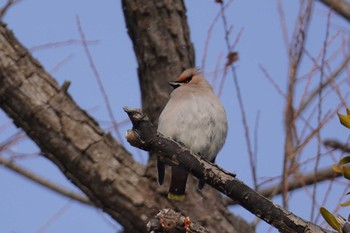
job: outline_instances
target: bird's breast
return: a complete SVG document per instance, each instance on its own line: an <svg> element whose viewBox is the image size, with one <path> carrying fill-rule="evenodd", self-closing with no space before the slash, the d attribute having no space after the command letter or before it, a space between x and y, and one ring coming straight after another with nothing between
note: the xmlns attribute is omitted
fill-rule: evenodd
<svg viewBox="0 0 350 233"><path fill-rule="evenodd" d="M174 99L170 99L163 111L159 119L158 131L164 135L173 139L181 143L195 153L198 153L211 162L223 145L227 134L227 123L225 110L217 98L208 98L192 95L184 101L174 101Z"/></svg>

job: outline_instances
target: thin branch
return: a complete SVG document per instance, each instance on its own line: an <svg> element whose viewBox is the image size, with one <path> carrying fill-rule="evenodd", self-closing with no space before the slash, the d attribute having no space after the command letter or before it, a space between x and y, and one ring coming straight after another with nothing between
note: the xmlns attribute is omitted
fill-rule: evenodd
<svg viewBox="0 0 350 233"><path fill-rule="evenodd" d="M296 81L297 73L298 69L303 53L303 49L306 41L307 31L309 24L313 7L313 2L310 0L301 3L298 19L295 29L292 44L290 47L289 54L290 61L289 70L288 84L286 96L287 96L285 110L284 129L285 127L285 139L284 152L285 150L283 165L282 187L283 187L282 197L283 207L287 208L288 204L288 178L290 174L290 168L293 168L295 166L296 152L294 147L295 145L294 132L296 128L295 124L296 116L295 118L294 100Z"/></svg>
<svg viewBox="0 0 350 233"><path fill-rule="evenodd" d="M37 51L44 50L48 49L61 47L73 45L84 45L85 42L88 45L96 45L100 42L97 40L91 40L87 41L72 39L68 39L70 40L54 42L34 46L29 49L32 53Z"/></svg>
<svg viewBox="0 0 350 233"><path fill-rule="evenodd" d="M324 67L326 59L327 48L327 41L328 43L330 24L331 10L329 10L327 18L326 31L324 40L323 45L323 51L321 60L320 75L319 85L320 91L318 94L317 117L317 122L319 126L321 126L322 110L322 100L323 94L322 90L322 85L324 78ZM317 155L314 170L315 173L316 174L318 170L321 154L321 130L318 130L317 137ZM315 220L314 219L315 211L316 198L317 190L317 182L315 182L313 186L312 199L311 219ZM315 175L315 179L317 178L316 175Z"/></svg>
<svg viewBox="0 0 350 233"><path fill-rule="evenodd" d="M212 29L213 30L215 25L219 19L222 13L222 10L220 10L218 14L217 14L212 22L209 27L207 33L207 35L205 43L201 65L201 68L204 74L205 71L206 61L209 45L212 33ZM225 8L228 8L233 2L233 0L231 0L227 2L226 5L222 6Z"/></svg>
<svg viewBox="0 0 350 233"><path fill-rule="evenodd" d="M350 21L350 4L345 0L319 0L319 1L332 9L345 19L345 20Z"/></svg>
<svg viewBox="0 0 350 233"><path fill-rule="evenodd" d="M118 140L121 145L123 145L123 138L120 132L118 125L114 116L112 108L107 94L97 69L94 63L91 53L90 53L86 38L81 25L79 16L78 18L77 16L77 22L78 30L82 40L84 49L86 54L92 70L97 82L99 88L103 98L110 118L117 134Z"/></svg>
<svg viewBox="0 0 350 233"><path fill-rule="evenodd" d="M280 87L274 80L270 75L266 69L260 64L259 63L259 67L261 71L262 71L264 75L267 79L272 85L275 89L279 95L281 95L285 100L286 98L285 92L284 94L282 90Z"/></svg>
<svg viewBox="0 0 350 233"><path fill-rule="evenodd" d="M258 134L260 119L260 111L258 111L256 117L255 125L254 130L254 148L253 152L254 156L254 162L253 160L255 170L257 167L258 148ZM258 189L258 187L254 187L257 189Z"/></svg>
<svg viewBox="0 0 350 233"><path fill-rule="evenodd" d="M328 181L336 178L341 176L343 175L339 173L335 173L332 168L333 167L329 167L317 171L316 175L313 171L297 177L299 178L294 178L288 182L288 192L294 191L309 185L313 185L315 182L318 183L325 181ZM274 186L262 189L261 188L258 192L262 195L268 198L272 198L282 194L283 189L282 188L280 184ZM231 200L227 200L227 205L232 205L237 204L236 202Z"/></svg>
<svg viewBox="0 0 350 233"><path fill-rule="evenodd" d="M51 182L42 178L42 177L31 172L17 165L12 161L7 160L1 157L0 158L0 164L4 165L5 167L26 178L36 183L57 193L81 203L93 206L95 205L86 197L82 196L82 195L66 189Z"/></svg>
<svg viewBox="0 0 350 233"><path fill-rule="evenodd" d="M65 205L60 208L49 220L36 231L36 233L43 233L47 232L47 228L53 224L55 222L67 211L71 204L71 201L68 201Z"/></svg>
<svg viewBox="0 0 350 233"><path fill-rule="evenodd" d="M332 179L342 176L343 175L339 173L335 173L331 167L320 170L318 170L317 173L312 172L308 173L290 181L288 187L288 192L293 191L306 186L309 185L313 185L314 183L318 183ZM267 197L275 196L280 195L282 192L282 187L279 185L276 186L260 190L259 192L263 195Z"/></svg>
<svg viewBox="0 0 350 233"><path fill-rule="evenodd" d="M320 207L322 206L326 206L326 204L329 200L331 197L331 192L334 185L335 184L334 179L330 182L328 182L327 186L328 186L325 193L322 203L321 202ZM319 210L315 219L315 222L319 222L320 216L321 216L321 212Z"/></svg>
<svg viewBox="0 0 350 233"><path fill-rule="evenodd" d="M314 137L318 135L320 131L326 124L328 122L334 117L339 109L340 109L341 105L340 105L332 112L319 122L318 126L314 129L313 128L309 134L310 135L306 135L302 143L299 143L295 149L296 153L300 153L305 147Z"/></svg>
<svg viewBox="0 0 350 233"><path fill-rule="evenodd" d="M21 0L8 0L6 4L0 9L0 21L3 20L4 17L7 12L12 5L19 2Z"/></svg>
<svg viewBox="0 0 350 233"><path fill-rule="evenodd" d="M326 147L328 147L332 148L336 150L340 150L344 152L348 153L350 152L350 148L349 146L338 141L333 139L327 139L329 140L324 140L323 143Z"/></svg>
<svg viewBox="0 0 350 233"><path fill-rule="evenodd" d="M56 72L59 69L65 64L73 58L73 54L71 54L69 55L62 60L57 63L53 68L51 68L49 72L52 73Z"/></svg>
<svg viewBox="0 0 350 233"><path fill-rule="evenodd" d="M285 13L283 9L283 4L282 6L281 0L276 0L278 12L280 20L279 20L281 24L281 29L283 36L285 46L287 51L291 50L290 49L290 44L289 39L288 30L287 26Z"/></svg>
<svg viewBox="0 0 350 233"><path fill-rule="evenodd" d="M23 131L19 130L11 136L6 139L0 143L0 152L6 151L7 149L26 137L25 133Z"/></svg>
<svg viewBox="0 0 350 233"><path fill-rule="evenodd" d="M221 62L223 56L222 52L218 57L216 62L215 69L213 73L213 76L211 84L212 84L213 90L217 89L216 88L216 84L218 80L218 76ZM219 92L222 92L222 90L219 90ZM220 97L220 95L217 96Z"/></svg>
<svg viewBox="0 0 350 233"><path fill-rule="evenodd" d="M302 105L305 101L305 99L309 97L308 93L309 89L312 79L313 75L315 75L315 72L319 71L324 68L322 67L318 64L318 60L323 58L323 51L322 49L316 57L313 57L310 53L305 47L304 49L304 54L310 59L313 64L313 69L312 67L311 71L297 79L300 80L306 78L307 83L306 84L304 88L303 94L301 96L298 106L302 106ZM328 59L324 61L324 64L328 69L331 74L331 71L329 67L329 63L331 60L336 58L340 56L342 51L347 50L343 48L347 47L344 45L339 47L336 51L329 55ZM330 84L334 87L335 91L339 97L342 102L345 103L340 92L337 88L335 83L331 82ZM338 37L339 33L340 32L338 32L329 39L326 44L328 47L331 46L332 42ZM299 108L295 111L299 114Z"/></svg>
<svg viewBox="0 0 350 233"><path fill-rule="evenodd" d="M257 178L254 155L252 147L251 142L247 120L242 96L238 79L234 65L234 63L233 62L230 66L233 76L234 85L236 92L242 118L243 128L244 126L245 137L247 145L247 149L248 151L250 164L252 173L254 189L257 189ZM226 17L225 13L225 9L223 4L221 4L221 9L222 13L221 15L223 22L225 33L225 40L227 48L229 53L233 52L233 48L230 43L229 36L229 28ZM242 31L241 29L240 33L240 35ZM227 72L225 68L225 73ZM238 39L240 36L237 39L238 42ZM236 44L235 42L234 45Z"/></svg>
<svg viewBox="0 0 350 233"><path fill-rule="evenodd" d="M308 106L314 99L318 94L320 91L320 90L325 88L337 79L344 70L348 65L350 62L350 53L334 72L330 75L328 79L322 83L322 85L318 87L309 94L308 98L302 103L295 114L297 118Z"/></svg>

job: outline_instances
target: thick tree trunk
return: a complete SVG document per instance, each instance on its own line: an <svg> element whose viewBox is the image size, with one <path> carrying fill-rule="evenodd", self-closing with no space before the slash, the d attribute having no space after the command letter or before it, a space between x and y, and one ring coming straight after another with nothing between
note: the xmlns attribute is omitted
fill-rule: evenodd
<svg viewBox="0 0 350 233"><path fill-rule="evenodd" d="M104 133L97 124L85 111L81 110L67 93L67 84L60 88L55 81L17 40L4 24L0 24L0 106L13 120L16 125L24 130L37 144L41 149L44 155L58 166L65 175L86 194L89 198L123 226L126 232L146 232L145 224L162 208L172 208L180 210L194 221L203 223L213 232L252 232L248 224L229 213L220 196L215 190L206 186L202 192L196 191L196 187L189 187L186 199L183 203L171 202L166 199L166 193L164 188L160 188L154 179L149 179L145 174L145 167L134 161L131 155L108 134ZM145 40L145 46L135 43L134 45L140 66L139 70L143 100L146 109L155 120L167 97L166 81L176 77L184 67L193 66L193 50L189 41L183 2L159 1L154 5L149 1L140 1L140 5L133 5L131 1L124 1L124 11L132 17L128 19L129 33L137 34L139 42ZM142 30L131 29L130 23L138 25L141 20L149 23L148 33ZM156 31L166 26L168 33L164 35ZM139 17L144 16L138 20L137 12L141 12ZM159 17L154 22L152 16Z"/></svg>
<svg viewBox="0 0 350 233"><path fill-rule="evenodd" d="M122 0L125 19L129 35L132 41L136 57L139 65L138 72L141 91L143 109L149 117L152 122L155 123L168 98L171 89L167 82L177 78L184 69L194 66L194 51L193 46L189 38L189 31L184 3L178 0L145 1L141 0Z"/></svg>

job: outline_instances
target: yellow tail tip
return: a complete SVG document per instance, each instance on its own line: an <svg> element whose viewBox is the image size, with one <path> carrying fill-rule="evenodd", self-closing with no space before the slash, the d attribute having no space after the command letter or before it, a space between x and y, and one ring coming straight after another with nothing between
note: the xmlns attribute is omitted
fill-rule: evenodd
<svg viewBox="0 0 350 233"><path fill-rule="evenodd" d="M168 193L168 199L180 201L183 201L185 197L185 195L178 195L170 193Z"/></svg>

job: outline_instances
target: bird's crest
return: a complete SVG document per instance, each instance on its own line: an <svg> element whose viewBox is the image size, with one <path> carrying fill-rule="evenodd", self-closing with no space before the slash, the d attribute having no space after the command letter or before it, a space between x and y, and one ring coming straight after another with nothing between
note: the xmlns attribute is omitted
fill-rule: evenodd
<svg viewBox="0 0 350 233"><path fill-rule="evenodd" d="M193 76L200 75L201 73L199 69L195 68L189 68L185 70L184 70L181 75L180 75L176 81L182 83L188 83Z"/></svg>

